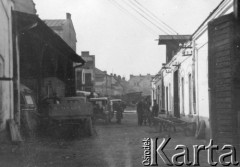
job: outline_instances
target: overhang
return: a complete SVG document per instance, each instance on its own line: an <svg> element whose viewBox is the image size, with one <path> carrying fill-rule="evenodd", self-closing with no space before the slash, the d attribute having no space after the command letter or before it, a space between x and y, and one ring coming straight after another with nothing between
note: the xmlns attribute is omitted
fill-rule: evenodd
<svg viewBox="0 0 240 167"><path fill-rule="evenodd" d="M51 46L62 54L67 56L74 62L75 62L83 64L86 62L82 59L82 57L77 54L65 41L50 28L36 15L24 13L22 12L14 11L12 12L13 16L13 25L17 31L18 34L29 32L33 33L33 34L45 42L46 44Z"/></svg>
<svg viewBox="0 0 240 167"><path fill-rule="evenodd" d="M158 45L159 43L159 45L163 44L172 43L170 42L177 43L183 43L188 41L191 40L191 35L159 35Z"/></svg>

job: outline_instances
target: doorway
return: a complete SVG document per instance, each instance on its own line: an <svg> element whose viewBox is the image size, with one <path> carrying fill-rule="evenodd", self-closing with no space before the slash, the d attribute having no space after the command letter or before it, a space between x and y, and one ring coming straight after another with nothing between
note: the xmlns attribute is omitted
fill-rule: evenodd
<svg viewBox="0 0 240 167"><path fill-rule="evenodd" d="M177 69L174 73L174 116L178 118L180 118L180 114L179 99L179 86L178 75L179 71Z"/></svg>

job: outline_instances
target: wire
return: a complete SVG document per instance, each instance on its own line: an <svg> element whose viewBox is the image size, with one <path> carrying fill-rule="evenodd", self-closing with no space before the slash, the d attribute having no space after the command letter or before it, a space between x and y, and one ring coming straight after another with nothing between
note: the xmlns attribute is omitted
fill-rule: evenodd
<svg viewBox="0 0 240 167"><path fill-rule="evenodd" d="M143 14L140 12L134 7L128 3L124 0L121 2L123 2L128 6L131 8L146 20L149 22L161 31L166 34L169 35L168 32L167 32L152 21Z"/></svg>
<svg viewBox="0 0 240 167"><path fill-rule="evenodd" d="M172 28L167 24L161 20L153 13L143 5L139 2L136 0L132 0L137 4L139 5L137 6L140 6L144 9L149 13L148 16L150 14L152 18L156 18L154 19L161 23L165 25L168 29L177 34L175 35L178 35L178 33Z"/></svg>
<svg viewBox="0 0 240 167"><path fill-rule="evenodd" d="M139 23L144 25L148 32L155 35L159 33L157 32L150 27L146 24L131 13L123 7L117 2L113 0L109 0L110 3L111 1L111 5L112 4L124 13L128 15L129 15L135 19L137 20L134 20L139 22Z"/></svg>

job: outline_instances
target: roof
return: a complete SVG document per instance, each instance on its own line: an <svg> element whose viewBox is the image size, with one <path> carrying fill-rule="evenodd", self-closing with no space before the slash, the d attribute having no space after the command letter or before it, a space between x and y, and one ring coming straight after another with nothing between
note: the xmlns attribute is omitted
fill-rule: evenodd
<svg viewBox="0 0 240 167"><path fill-rule="evenodd" d="M63 26L66 22L66 20L62 19L54 19L50 20L43 20L47 26L48 25L50 27L59 27Z"/></svg>
<svg viewBox="0 0 240 167"><path fill-rule="evenodd" d="M159 44L166 44L166 42L170 42L174 41L179 43L180 42L184 42L190 40L191 40L191 35L159 35Z"/></svg>
<svg viewBox="0 0 240 167"><path fill-rule="evenodd" d="M41 20L37 15L24 13L23 12L13 11L14 27L18 30L23 30L27 28L25 27L30 27L30 29L25 33L31 33L32 38L38 38L54 48L64 55L68 56L72 61L77 62L84 64L85 62L68 44L58 35Z"/></svg>
<svg viewBox="0 0 240 167"><path fill-rule="evenodd" d="M101 69L95 68L95 74L106 74L106 72L99 70Z"/></svg>

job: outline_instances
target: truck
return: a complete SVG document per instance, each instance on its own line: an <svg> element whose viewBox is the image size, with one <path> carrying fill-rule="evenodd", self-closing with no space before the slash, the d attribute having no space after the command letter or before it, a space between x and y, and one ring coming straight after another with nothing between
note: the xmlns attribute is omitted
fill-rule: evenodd
<svg viewBox="0 0 240 167"><path fill-rule="evenodd" d="M90 98L90 102L92 103L93 107L93 119L95 123L98 119L104 120L106 124L109 124L114 115L114 111L112 110L110 105L110 101L108 97L100 97L96 98Z"/></svg>
<svg viewBox="0 0 240 167"><path fill-rule="evenodd" d="M86 97L81 97L75 96L77 97L62 97L64 98L53 97L44 99L42 105L42 114L44 115L45 121L45 125L47 124L49 128L59 128L64 126L65 125L81 125L78 127L83 127L84 131L89 135L93 134L92 120L93 112L93 108L91 104L86 99Z"/></svg>

